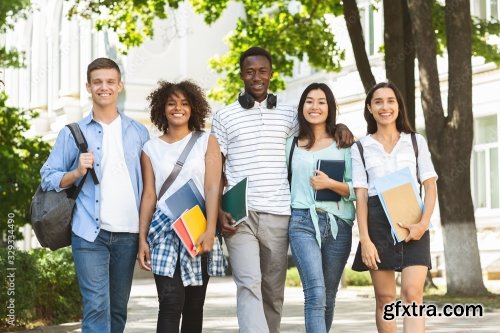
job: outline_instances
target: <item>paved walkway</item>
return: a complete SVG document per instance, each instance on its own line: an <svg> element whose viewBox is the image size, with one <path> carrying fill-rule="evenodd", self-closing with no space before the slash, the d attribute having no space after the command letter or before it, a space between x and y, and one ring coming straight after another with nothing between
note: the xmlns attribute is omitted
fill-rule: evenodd
<svg viewBox="0 0 500 333"><path fill-rule="evenodd" d="M334 322L330 332L342 333L359 332L367 333L376 332L374 317L375 302L371 288L359 288L352 287L339 290L337 298ZM236 292L235 285L230 277L211 279L208 288L204 314L204 333L238 333L235 296ZM157 301L156 290L153 278L134 279L129 306L129 315L125 333L133 333L156 332ZM468 333L472 332L485 333L500 333L500 309L484 313L482 317L447 317L443 316L427 317L426 322L426 333ZM285 288L285 301L281 327L281 333L304 333L303 304L302 288ZM58 326L42 327L25 333L67 333L81 333L79 322ZM484 281L491 292L500 293L500 281ZM398 332L402 332L402 319L398 318Z"/></svg>
<svg viewBox="0 0 500 333"><path fill-rule="evenodd" d="M334 325L331 332L376 332L374 313L375 302L370 289L358 289L348 288L339 290L337 299ZM204 333L221 333L238 332L235 298L236 288L230 276L224 278L211 278L208 288L204 315ZM133 333L154 332L156 327L157 304L156 289L152 278L134 280L129 307L129 319L125 331L127 333ZM458 333L478 332L483 333L500 333L500 311L484 313L483 317L427 317L427 332ZM301 288L286 288L284 309L281 329L281 333L305 333L303 314L303 296ZM402 332L400 318L397 324ZM495 291L500 292L499 288Z"/></svg>

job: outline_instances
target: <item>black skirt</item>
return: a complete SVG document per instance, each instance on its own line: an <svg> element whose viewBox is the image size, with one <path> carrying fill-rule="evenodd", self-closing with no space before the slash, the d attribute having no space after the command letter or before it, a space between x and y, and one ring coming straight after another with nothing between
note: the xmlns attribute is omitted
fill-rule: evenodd
<svg viewBox="0 0 500 333"><path fill-rule="evenodd" d="M368 233L378 252L381 263L377 263L378 270L391 270L401 272L405 267L412 266L426 266L431 270L430 245L430 237L428 229L419 240L413 240L407 243L403 241L395 244L391 231L391 227L378 196L373 196L368 198ZM361 251L361 245L359 242L352 268L355 271L366 271L370 269L362 262Z"/></svg>

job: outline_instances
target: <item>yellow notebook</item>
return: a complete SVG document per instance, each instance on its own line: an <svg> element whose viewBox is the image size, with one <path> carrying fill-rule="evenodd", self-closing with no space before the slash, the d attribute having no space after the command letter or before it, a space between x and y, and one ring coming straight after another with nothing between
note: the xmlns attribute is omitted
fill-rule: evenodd
<svg viewBox="0 0 500 333"><path fill-rule="evenodd" d="M193 248L198 241L200 236L206 231L207 226L207 222L205 216L198 204L181 215L181 219L188 233L192 243ZM201 246L198 246L195 251L197 255L201 250ZM193 254L188 247L188 251L192 256Z"/></svg>

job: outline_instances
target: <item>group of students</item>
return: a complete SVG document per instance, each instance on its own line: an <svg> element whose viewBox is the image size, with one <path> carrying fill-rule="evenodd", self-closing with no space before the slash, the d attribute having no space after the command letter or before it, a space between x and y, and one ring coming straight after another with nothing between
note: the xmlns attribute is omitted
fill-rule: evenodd
<svg viewBox="0 0 500 333"><path fill-rule="evenodd" d="M77 200L72 229L72 248L76 271L83 300L82 332L124 332L127 315L127 307L136 257L141 268L153 272L158 294L159 306L157 332L202 333L203 309L209 276L223 276L226 263L216 231L221 231L227 247L233 278L237 286L237 313L240 333L279 332L284 294L289 245L303 285L305 326L308 333L328 332L332 325L336 293L351 249L353 221L357 215L360 241L352 269L370 271L376 296L376 323L379 332L396 332L396 322L382 319L384 305L396 301L395 271L402 271L402 301L421 303L426 272L431 267L428 228L436 197L436 176L425 139L416 134L419 155L415 159L412 134L401 95L392 83L379 83L366 96L364 115L368 125L368 135L361 139L362 152L353 142L353 135L346 126L336 123L337 105L331 89L324 83L313 83L303 91L298 107L285 104L267 91L273 74L271 54L259 47L251 47L240 56L240 77L245 86L236 102L214 112L211 133L203 132L210 108L202 89L190 80L174 83L162 81L148 97L151 121L162 134L152 140L144 126L126 116L117 109L117 97L123 86L119 67L114 61L104 58L95 59L88 67L86 87L92 98L92 112L78 123L89 145L89 152L80 154L68 128L61 130L51 153L41 170L43 188L60 190L79 182L90 167L95 169L101 185L86 181ZM404 242L394 243L389 224L375 190L374 180L404 167L410 167L415 183L420 180L425 190L425 205L420 223L408 227L409 235ZM164 200L191 179L205 199L207 229L199 239L200 253L193 258L189 255L172 228L176 216L171 216ZM229 189L245 177L248 181L248 218L236 227L232 215L222 210L220 202L224 188ZM317 159L345 160L344 181L335 181L316 168ZM314 201L314 190L332 190L341 196L340 202ZM404 326L423 333L425 325L423 317L404 317ZM184 163L179 165L179 157L190 141L195 141ZM166 191L161 188L175 169L179 173Z"/></svg>

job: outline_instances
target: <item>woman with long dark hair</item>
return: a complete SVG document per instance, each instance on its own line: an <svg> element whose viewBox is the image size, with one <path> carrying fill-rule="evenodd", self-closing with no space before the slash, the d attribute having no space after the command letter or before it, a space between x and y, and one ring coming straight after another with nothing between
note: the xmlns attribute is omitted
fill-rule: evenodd
<svg viewBox="0 0 500 333"><path fill-rule="evenodd" d="M351 159L350 148L339 149L335 138L337 106L333 93L325 83L313 83L306 88L301 96L298 108L299 134L297 139L290 138L287 143L288 164L291 169L291 201L292 211L289 227L289 236L292 253L299 272L303 287L305 300L304 309L306 332L311 333L327 333L332 325L336 295L342 274L351 249L352 228L354 217L354 194L351 179ZM325 173L317 169L317 160L329 160L344 161L343 179L339 180L332 179ZM332 191L340 195L340 201L316 201L314 193L320 190ZM293 153L290 160L290 151L293 147Z"/></svg>
<svg viewBox="0 0 500 333"><path fill-rule="evenodd" d="M395 271L401 272L401 297L403 302L421 304L423 300L423 292L426 275L431 266L430 252L429 223L435 205L437 176L432 163L426 141L421 135L415 133L409 124L403 99L397 87L392 82L383 82L374 86L368 93L365 101L364 116L367 122L367 136L360 140L362 150L356 145L352 146L353 182L356 194L356 211L359 230L359 243L353 266L356 271L370 271L376 298L376 324L379 332L396 332L396 320L388 321L383 318L384 306L396 301L396 292ZM391 228L374 185L377 179L408 167L416 185L419 179L425 190L424 209L419 223L410 225L399 225L408 230L409 234L404 241L396 242L392 235ZM403 320L405 332L425 332L425 318L405 316Z"/></svg>

